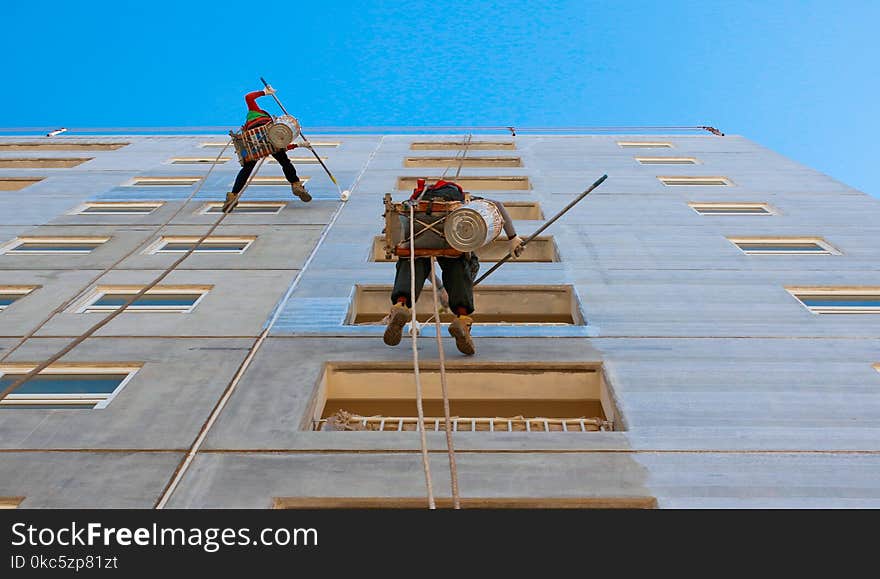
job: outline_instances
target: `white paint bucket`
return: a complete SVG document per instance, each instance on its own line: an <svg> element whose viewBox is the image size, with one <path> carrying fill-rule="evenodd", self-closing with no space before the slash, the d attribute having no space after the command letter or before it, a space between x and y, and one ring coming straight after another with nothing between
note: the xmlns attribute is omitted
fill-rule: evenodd
<svg viewBox="0 0 880 579"><path fill-rule="evenodd" d="M470 202L450 213L444 224L444 232L448 245L459 251L466 252L473 251L488 244L500 235L503 228L503 217L493 202L481 198Z"/></svg>

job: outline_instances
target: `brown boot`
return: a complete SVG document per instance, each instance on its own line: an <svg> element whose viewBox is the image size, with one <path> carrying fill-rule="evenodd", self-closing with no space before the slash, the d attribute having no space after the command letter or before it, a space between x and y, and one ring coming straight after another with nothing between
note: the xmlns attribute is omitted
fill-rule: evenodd
<svg viewBox="0 0 880 579"><path fill-rule="evenodd" d="M292 193L296 196L300 198L304 202L310 202L312 199L312 197L306 189L301 181L297 181L291 184Z"/></svg>
<svg viewBox="0 0 880 579"><path fill-rule="evenodd" d="M403 329L406 323L411 320L411 314L410 309L404 303L397 303L392 306L388 319L388 324L383 336L383 340L386 345L395 346L401 342L402 338Z"/></svg>
<svg viewBox="0 0 880 579"><path fill-rule="evenodd" d="M460 315L451 322L448 329L450 335L454 337L458 350L465 355L475 355L475 346L471 336L471 328L473 321L470 316Z"/></svg>
<svg viewBox="0 0 880 579"><path fill-rule="evenodd" d="M226 194L226 198L222 210L224 213L228 213L234 210L238 203L238 195L231 192Z"/></svg>

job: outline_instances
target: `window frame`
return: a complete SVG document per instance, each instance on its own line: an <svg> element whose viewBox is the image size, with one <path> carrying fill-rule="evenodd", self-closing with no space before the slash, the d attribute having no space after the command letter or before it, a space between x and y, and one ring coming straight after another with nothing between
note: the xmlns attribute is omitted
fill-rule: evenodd
<svg viewBox="0 0 880 579"><path fill-rule="evenodd" d="M192 187L202 180L204 176L138 176L131 179L126 184L127 187L140 188L170 187ZM192 181L189 183L182 183L179 181Z"/></svg>
<svg viewBox="0 0 880 579"><path fill-rule="evenodd" d="M25 497L5 496L0 498L0 510L9 509L15 509L19 508Z"/></svg>
<svg viewBox="0 0 880 579"><path fill-rule="evenodd" d="M745 255L841 255L840 251L829 243L824 238L812 236L797 236L775 237L764 236L746 237L725 237ZM812 243L823 249L823 251L772 250L771 251L751 250L745 249L738 244L740 243L765 243L770 244L779 244L783 245L787 242L792 243Z"/></svg>
<svg viewBox="0 0 880 579"><path fill-rule="evenodd" d="M191 305L179 308L165 308L158 306L137 306L135 301L125 309L125 313L149 313L156 314L161 313L188 314L192 312L209 292L213 290L214 285L160 285L147 291L145 295L180 294L193 294L198 296ZM114 285L112 286L98 286L87 295L74 309L75 313L81 314L90 313L108 313L116 310L119 306L97 306L96 302L108 295L133 295L139 292L144 286L140 285Z"/></svg>
<svg viewBox="0 0 880 579"><path fill-rule="evenodd" d="M20 236L0 246L0 255L88 255L109 241L112 238L108 236L57 236L53 237L43 236ZM63 247L65 241L71 244L76 243L95 243L95 247L87 251L58 250L16 251L17 248L28 243L56 244Z"/></svg>
<svg viewBox="0 0 880 579"><path fill-rule="evenodd" d="M714 217L717 216L762 216L779 215L778 211L772 206L765 202L688 202L688 206L696 213L702 216ZM749 207L760 207L766 211L763 212L735 212L713 213L703 213L697 208L702 207L708 207L713 206L721 208L728 207L738 207L742 208Z"/></svg>
<svg viewBox="0 0 880 579"><path fill-rule="evenodd" d="M210 254L241 255L247 251L259 236L210 236L199 245L209 244L213 242L217 244L228 243L241 242L245 244L241 250L203 250L197 249L192 253L197 254ZM189 249L181 250L163 250L163 248L170 243L194 243L201 239L200 235L189 236L177 235L170 236L162 236L151 244L144 250L143 254L148 255L173 254L186 253Z"/></svg>
<svg viewBox="0 0 880 579"><path fill-rule="evenodd" d="M671 187L730 187L735 185L731 179L725 176L714 175L710 176L672 175L658 175L657 178L664 186ZM720 181L716 183L705 183L700 181Z"/></svg>
<svg viewBox="0 0 880 579"><path fill-rule="evenodd" d="M237 214L242 215L279 215L287 206L287 201L243 201L238 203L235 209L231 215ZM209 211L213 208L222 209L224 202L206 202L195 212L200 215L213 215L223 212L221 211L213 212ZM272 212L267 211L249 212L244 212L240 211L242 208L255 207L259 206L276 206L276 211Z"/></svg>
<svg viewBox="0 0 880 579"><path fill-rule="evenodd" d="M847 314L865 315L872 314L880 314L880 287L868 286L821 286L803 287L788 286L784 289L806 309L814 315ZM871 306L864 308L857 307L809 306L800 296L831 296L836 295L854 295L875 296L878 302L877 306Z"/></svg>
<svg viewBox="0 0 880 579"><path fill-rule="evenodd" d="M36 290L42 287L41 285L2 285L0 288L0 296L9 295L18 296L10 304L6 305L0 304L0 312L4 312L7 308L16 304L17 302L31 294Z"/></svg>
<svg viewBox="0 0 880 579"><path fill-rule="evenodd" d="M634 149L638 148L653 149L667 149L676 148L672 142L666 141L617 141L618 147L622 149Z"/></svg>
<svg viewBox="0 0 880 579"><path fill-rule="evenodd" d="M144 365L140 363L121 362L112 364L56 363L36 375L72 375L81 374L85 375L104 374L127 374L110 394L17 394L13 391L4 400L0 401L0 405L11 407L22 406L69 406L73 408L90 404L95 405L85 409L96 410L106 408L112 401L125 387ZM6 363L0 364L0 378L10 374L15 375L23 375L37 367L39 363Z"/></svg>
<svg viewBox="0 0 880 579"><path fill-rule="evenodd" d="M69 215L83 215L87 216L96 215L104 216L109 215L143 216L151 214L165 205L165 201L147 201L137 202L122 201L118 202L87 202L80 205L70 212ZM150 211L146 212L130 211L118 211L102 213L103 212L88 212L87 209L100 206L111 207L151 207Z"/></svg>
<svg viewBox="0 0 880 579"><path fill-rule="evenodd" d="M637 156L633 158L640 166L660 166L667 165L672 166L695 165L699 165L703 164L695 157L659 157Z"/></svg>

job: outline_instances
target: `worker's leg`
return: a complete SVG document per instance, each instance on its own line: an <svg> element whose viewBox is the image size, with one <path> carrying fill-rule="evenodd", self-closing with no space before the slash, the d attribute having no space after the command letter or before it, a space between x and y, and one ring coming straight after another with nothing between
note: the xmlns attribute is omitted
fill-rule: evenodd
<svg viewBox="0 0 880 579"><path fill-rule="evenodd" d="M231 192L227 193L225 202L223 208L223 212L229 212L233 210L238 201L237 197L239 193L244 187L253 170L256 165L257 161L249 161L244 163L236 178Z"/></svg>
<svg viewBox="0 0 880 579"><path fill-rule="evenodd" d="M450 310L457 315L470 315L474 310L473 287L473 280L470 261L466 256L455 258L436 258L441 268L443 284L448 293Z"/></svg>
<svg viewBox="0 0 880 579"><path fill-rule="evenodd" d="M284 150L279 150L271 154L281 166L286 179L290 182L293 194L305 202L311 201L312 197L305 188L298 176L295 168Z"/></svg>
<svg viewBox="0 0 880 579"><path fill-rule="evenodd" d="M410 267L410 260L406 258L400 258L397 263L395 281L391 296L392 305L384 335L383 340L387 345L394 346L401 342L403 328L406 323L411 320L411 309L413 301L417 301L430 269L430 260L426 258L417 258L415 262L415 300L411 300Z"/></svg>
<svg viewBox="0 0 880 579"><path fill-rule="evenodd" d="M450 309L456 316L450 324L448 331L455 338L456 346L461 353L468 355L475 355L475 345L471 336L471 328L473 321L470 315L474 310L473 287L474 278L471 260L466 255L458 258L437 258L442 270L443 282L448 292Z"/></svg>
<svg viewBox="0 0 880 579"><path fill-rule="evenodd" d="M278 150L272 154L281 167L283 171L285 178L291 183L299 182L300 181L295 168L284 150Z"/></svg>
<svg viewBox="0 0 880 579"><path fill-rule="evenodd" d="M410 279L410 259L405 257L398 259L396 266L396 273L394 285L391 296L392 304L403 303L408 307L412 307L412 298L410 295L411 286ZM421 292L425 281L427 279L430 267L430 262L429 258L417 258L415 262L415 289L416 293L414 301L418 301Z"/></svg>
<svg viewBox="0 0 880 579"><path fill-rule="evenodd" d="M435 283L438 295L438 299L440 303L441 309L449 309L449 299L448 294L441 280L441 273L438 267L432 275L428 274L427 279L428 283Z"/></svg>
<svg viewBox="0 0 880 579"><path fill-rule="evenodd" d="M249 161L244 163L236 178L231 193L236 194L242 190L256 165L258 161Z"/></svg>

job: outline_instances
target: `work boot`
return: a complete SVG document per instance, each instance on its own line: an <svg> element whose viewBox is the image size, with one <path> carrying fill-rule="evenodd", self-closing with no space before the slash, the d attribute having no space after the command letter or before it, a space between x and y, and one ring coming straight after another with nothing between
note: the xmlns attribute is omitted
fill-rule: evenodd
<svg viewBox="0 0 880 579"><path fill-rule="evenodd" d="M312 197L306 189L301 181L297 181L291 184L292 193L296 196L300 198L304 202L310 202L312 199Z"/></svg>
<svg viewBox="0 0 880 579"><path fill-rule="evenodd" d="M234 210L238 203L238 196L234 193L230 192L226 194L226 198L222 210L225 213L229 213Z"/></svg>
<svg viewBox="0 0 880 579"><path fill-rule="evenodd" d="M461 315L454 319L450 324L448 330L450 335L454 337L458 350L465 355L475 355L475 346L471 336L471 328L473 321L470 316Z"/></svg>
<svg viewBox="0 0 880 579"><path fill-rule="evenodd" d="M409 308L403 303L398 303L393 305L388 317L388 323L382 339L386 345L395 346L399 344L402 339L403 329L406 323L411 320L411 313Z"/></svg>

